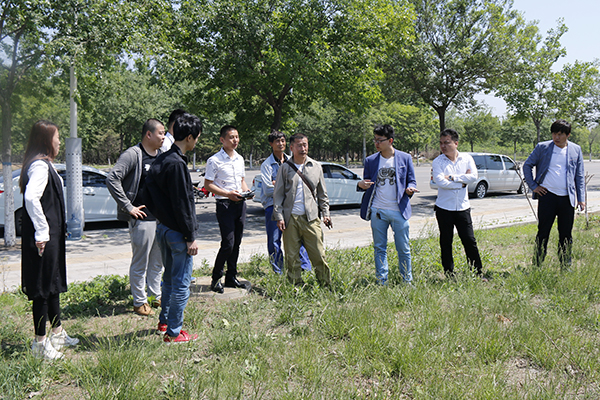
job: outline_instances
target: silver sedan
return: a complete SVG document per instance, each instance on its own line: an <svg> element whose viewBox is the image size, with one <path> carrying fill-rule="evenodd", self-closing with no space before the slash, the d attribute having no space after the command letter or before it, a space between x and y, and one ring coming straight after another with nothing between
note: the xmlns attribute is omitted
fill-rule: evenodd
<svg viewBox="0 0 600 400"><path fill-rule="evenodd" d="M95 168L87 166L82 166L83 192L83 205L85 222L94 222L113 221L117 220L117 205L107 189L105 181L107 174ZM15 225L17 235L20 235L23 212L23 196L20 192L19 185L20 169L14 171L12 175L15 213ZM4 226L4 182L0 175L0 226ZM66 193L66 166L63 164L54 164L58 174L62 177L65 184L64 189Z"/></svg>

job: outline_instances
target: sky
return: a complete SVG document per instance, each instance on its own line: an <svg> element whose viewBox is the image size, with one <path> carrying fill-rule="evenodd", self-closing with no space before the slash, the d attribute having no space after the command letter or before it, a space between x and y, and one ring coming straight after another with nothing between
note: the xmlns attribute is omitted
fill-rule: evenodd
<svg viewBox="0 0 600 400"><path fill-rule="evenodd" d="M600 58L600 0L513 0L513 8L521 11L527 21L537 20L540 33L545 37L548 30L557 26L557 20L562 17L568 30L561 38L561 43L567 52L566 56L558 60L555 66L555 70L560 70L565 63L573 64L576 60L583 61L592 61ZM477 100L486 102L492 109L494 115L503 116L506 112L506 105L503 100L491 96L479 95Z"/></svg>

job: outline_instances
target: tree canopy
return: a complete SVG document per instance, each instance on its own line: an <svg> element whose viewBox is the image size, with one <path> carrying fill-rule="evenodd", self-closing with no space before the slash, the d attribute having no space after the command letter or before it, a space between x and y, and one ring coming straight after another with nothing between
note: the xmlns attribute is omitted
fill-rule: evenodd
<svg viewBox="0 0 600 400"><path fill-rule="evenodd" d="M594 63L576 61L574 64L565 64L561 70L556 72L553 68L557 61L567 53L560 42L560 38L568 29L561 19L556 28L549 30L543 40L540 34L535 37L536 47L525 53L516 70L503 85L499 86L498 92L505 100L509 109L517 119L523 120L528 119L534 124L537 132L537 141L539 143L542 123L546 118L555 117L572 120L574 122L588 125L593 122L597 114L597 103L593 94L598 82L598 71Z"/></svg>
<svg viewBox="0 0 600 400"><path fill-rule="evenodd" d="M500 127L500 124L497 118L493 117L490 110L480 105L478 105L470 109L469 109L464 117L463 130L461 137L462 140L470 143L471 151L474 151L474 144L484 142L497 133Z"/></svg>
<svg viewBox="0 0 600 400"><path fill-rule="evenodd" d="M496 84L513 71L514 67L524 51L529 47L535 31L534 27L525 23L520 13L512 8L512 0L492 0L483 2L476 0L411 0L416 12L417 18L415 24L416 40L406 48L402 42L390 57L387 64L387 70L391 79L396 81L399 88L408 88L419 98L434 109L438 114L440 131L445 128L445 113L452 106L459 108L473 101L473 96L481 91L494 89Z"/></svg>
<svg viewBox="0 0 600 400"><path fill-rule="evenodd" d="M498 92L505 100L510 111L520 120L531 119L537 131L537 141L540 141L541 122L552 113L556 99L553 90L553 83L555 76L552 67L560 57L565 56L565 50L560 43L560 39L568 28L560 20L558 26L554 29L550 29L543 41L538 33L535 38L536 47L525 53L516 70L503 85L498 88Z"/></svg>
<svg viewBox="0 0 600 400"><path fill-rule="evenodd" d="M237 124L241 134L240 153L248 159L267 155L266 135L270 129L309 133L311 148L320 159L355 161L375 149L367 138L376 124L391 123L397 132L395 147L418 155L437 142L437 133L454 114L453 125L473 150L495 144L523 150L520 138L545 125L549 116L560 115L588 128L599 122L600 81L595 63L575 62L554 73L552 65L564 52L559 40L566 28L562 22L543 39L534 24L527 24L509 0L253 0L134 0L125 2L110 0L0 1L4 7L0 27L2 54L0 73L3 131L10 125L9 141L15 142L15 152L21 153L32 122L40 118L52 119L64 127L68 122L68 66L75 64L80 85L76 97L80 112L78 124L85 162L104 162L115 159L122 150L138 141L140 127L147 118L165 119L173 108L183 108L204 118L205 128L195 154L204 160L219 149L218 130L223 124ZM482 91L493 91L505 97L515 118L499 132L498 119L474 107L473 95ZM578 139L596 140L578 129ZM540 120L536 129L523 122ZM10 159L4 153L13 146L3 146L3 161ZM9 54L16 49L15 64Z"/></svg>
<svg viewBox="0 0 600 400"><path fill-rule="evenodd" d="M265 122L271 120L270 129L279 129L298 107L305 108L320 96L351 109L366 109L371 99L378 97L379 89L375 82L381 74L378 61L391 41L404 41L409 35L412 14L404 2L388 0L224 0L218 1L202 0L182 3L179 11L181 24L177 35L180 54L189 61L191 74L207 79L209 85L203 89L208 95L208 102L217 109L234 111L238 125L250 131L259 128L264 131Z"/></svg>

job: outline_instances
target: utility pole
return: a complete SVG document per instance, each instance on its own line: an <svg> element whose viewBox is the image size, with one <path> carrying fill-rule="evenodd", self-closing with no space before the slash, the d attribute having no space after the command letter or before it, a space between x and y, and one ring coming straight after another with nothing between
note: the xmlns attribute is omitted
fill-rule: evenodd
<svg viewBox="0 0 600 400"><path fill-rule="evenodd" d="M66 139L67 203L67 235L69 240L81 240L84 223L82 171L82 139L77 137L77 105L74 98L77 87L77 80L73 63L70 68L70 137Z"/></svg>

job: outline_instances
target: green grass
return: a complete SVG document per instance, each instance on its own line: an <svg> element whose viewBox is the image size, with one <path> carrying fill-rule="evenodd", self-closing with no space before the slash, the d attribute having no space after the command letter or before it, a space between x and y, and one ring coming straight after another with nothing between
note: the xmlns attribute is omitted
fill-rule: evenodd
<svg viewBox="0 0 600 400"><path fill-rule="evenodd" d="M333 282L330 289L320 288L312 273L305 276L306 286L299 288L287 284L283 278L272 273L265 257L254 256L249 263L240 266L241 275L255 284L255 293L240 300L227 302L204 301L192 296L186 310L185 327L201 337L190 345L165 346L153 331L158 318L143 318L132 314L126 278L105 277L72 286L62 298L66 330L83 341L76 349L66 351L66 360L49 364L32 358L29 347L32 334L30 308L25 296L10 292L0 295L0 335L2 346L0 369L0 399L22 399L33 393L42 398L150 399L600 399L600 270L597 263L600 232L600 220L595 216L588 231L579 219L574 230L574 262L570 271L561 270L556 255L556 236L551 237L547 261L541 269L530 265L536 226L526 225L475 232L490 282L483 283L467 270L460 241L455 242L456 279L445 279L440 263L437 237L412 241L414 288L402 284L397 268L390 268L390 286L376 286L372 247L327 251ZM392 243L389 247L390 267L398 264ZM205 274L211 269L204 265L194 275Z"/></svg>

